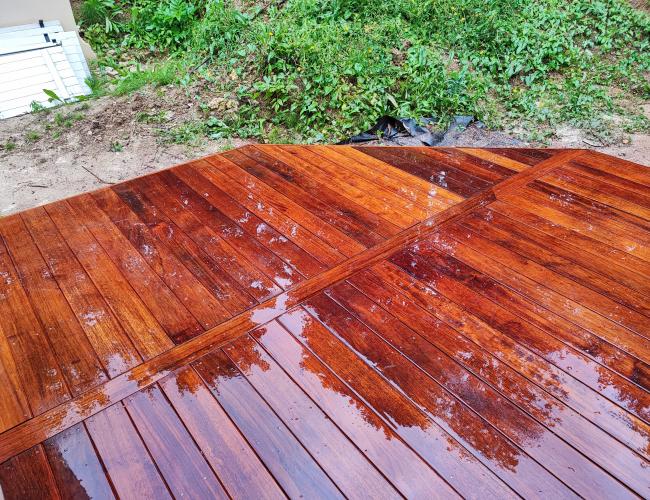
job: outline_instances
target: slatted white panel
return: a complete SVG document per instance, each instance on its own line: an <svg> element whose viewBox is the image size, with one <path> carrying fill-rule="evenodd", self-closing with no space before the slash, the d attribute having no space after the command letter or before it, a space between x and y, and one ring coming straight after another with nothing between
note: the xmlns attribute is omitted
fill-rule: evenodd
<svg viewBox="0 0 650 500"><path fill-rule="evenodd" d="M6 118L29 112L31 108L31 103L35 101L46 107L53 105L49 100L43 89L53 90L62 99L68 99L73 96L85 94L84 89L72 68L64 52L61 45L13 54L0 56L0 118ZM20 79L14 77L23 75Z"/></svg>
<svg viewBox="0 0 650 500"><path fill-rule="evenodd" d="M53 90L62 100L91 92L84 80L91 75L79 42L76 32L64 32L58 21L45 21L42 26L35 24L10 27L0 29L0 119L31 111L31 103L35 101L46 107L52 105L43 89Z"/></svg>

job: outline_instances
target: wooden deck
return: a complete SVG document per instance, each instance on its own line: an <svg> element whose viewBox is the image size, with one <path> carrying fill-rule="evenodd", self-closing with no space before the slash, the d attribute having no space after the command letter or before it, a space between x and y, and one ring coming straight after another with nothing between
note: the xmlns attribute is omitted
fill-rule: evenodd
<svg viewBox="0 0 650 500"><path fill-rule="evenodd" d="M268 146L249 146L0 219L0 484L6 498L246 498L315 497L622 498L650 495L650 169L583 150L547 150Z"/></svg>

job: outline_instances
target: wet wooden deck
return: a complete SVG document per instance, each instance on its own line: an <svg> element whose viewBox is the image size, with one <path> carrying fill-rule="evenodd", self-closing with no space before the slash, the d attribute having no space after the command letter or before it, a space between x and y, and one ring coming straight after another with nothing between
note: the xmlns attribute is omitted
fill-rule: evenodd
<svg viewBox="0 0 650 500"><path fill-rule="evenodd" d="M650 169L593 152L571 150L448 149L299 146L250 146L0 219L0 482L6 498L336 497L621 498L650 495Z"/></svg>

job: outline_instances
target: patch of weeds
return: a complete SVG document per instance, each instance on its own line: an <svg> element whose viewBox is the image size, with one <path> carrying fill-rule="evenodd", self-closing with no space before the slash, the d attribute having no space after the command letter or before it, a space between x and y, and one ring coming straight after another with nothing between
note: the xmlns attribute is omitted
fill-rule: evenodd
<svg viewBox="0 0 650 500"><path fill-rule="evenodd" d="M196 146L200 144L201 140L206 134L206 126L203 122L197 121L189 121L176 127L166 130L159 131L164 143L169 143L182 144Z"/></svg>
<svg viewBox="0 0 650 500"><path fill-rule="evenodd" d="M36 142L37 141L41 138L41 134L34 130L30 130L26 132L25 137L26 141L32 143Z"/></svg>
<svg viewBox="0 0 650 500"><path fill-rule="evenodd" d="M166 58L162 64L152 69L125 74L115 89L120 96L149 84L187 83L189 74L208 80L218 93L235 95L238 105L237 111L205 125L207 135L253 137L276 141L288 136L309 142L337 140L369 127L382 114L413 117L437 115L443 123L455 114L473 114L490 125L524 124L531 133L567 123L587 122L592 116L611 114L615 101L631 96L650 99L650 15L633 8L627 0L417 0L394 0L388 3L369 0L296 0L267 4L260 16L260 2L237 2L222 0L121 0L118 6L130 15L110 14L113 4L108 4L89 28L100 51L143 51ZM120 22L120 32L110 32L103 23L107 17ZM613 99L608 89L620 86L622 94Z"/></svg>
<svg viewBox="0 0 650 500"><path fill-rule="evenodd" d="M178 62L171 60L149 69L127 73L117 84L114 93L119 96L134 92L140 89L146 85L151 85L158 87L169 85L178 81L181 68Z"/></svg>
<svg viewBox="0 0 650 500"><path fill-rule="evenodd" d="M61 128L71 128L74 123L83 119L84 117L83 113L76 111L66 114L62 112L57 112L54 116L54 121L55 125Z"/></svg>
<svg viewBox="0 0 650 500"><path fill-rule="evenodd" d="M159 124L163 123L167 121L167 115L166 111L162 110L154 113L152 112L138 112L136 116L136 121L141 123L154 124Z"/></svg>
<svg viewBox="0 0 650 500"><path fill-rule="evenodd" d="M123 145L118 141L115 141L111 143L109 149L112 152L122 152L124 149Z"/></svg>
<svg viewBox="0 0 650 500"><path fill-rule="evenodd" d="M16 149L17 145L13 140L9 139L4 144L0 144L0 146L4 151L8 152L12 151Z"/></svg>
<svg viewBox="0 0 650 500"><path fill-rule="evenodd" d="M36 101L32 101L30 104L30 109L32 113L34 113L47 112L48 108L47 108L40 103Z"/></svg>

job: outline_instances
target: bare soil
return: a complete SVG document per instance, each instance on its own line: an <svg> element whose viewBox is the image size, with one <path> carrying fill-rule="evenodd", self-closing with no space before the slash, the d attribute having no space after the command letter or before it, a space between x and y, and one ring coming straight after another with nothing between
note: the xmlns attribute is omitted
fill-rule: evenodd
<svg viewBox="0 0 650 500"><path fill-rule="evenodd" d="M122 97L108 96L43 112L34 113L0 121L0 216L140 176L183 162L244 144L250 141L201 139L199 143L179 144L169 141L169 134L181 125L204 116L191 96L191 91L168 87L163 94L153 89Z"/></svg>
<svg viewBox="0 0 650 500"><path fill-rule="evenodd" d="M170 135L181 126L206 117L194 98L202 89L184 89L167 87L163 90L149 89L123 97L108 96L45 112L34 113L0 121L0 216L126 180L196 158L246 144L251 141L203 139L185 144L170 142ZM600 145L579 129L562 128L557 131L550 147L589 148L650 166L650 134L637 134L619 138L616 145ZM529 145L505 133L471 126L463 132L448 135L443 145L452 146L495 147L523 147ZM222 104L220 97L215 97L217 113ZM650 105L645 105L644 111L650 114Z"/></svg>

